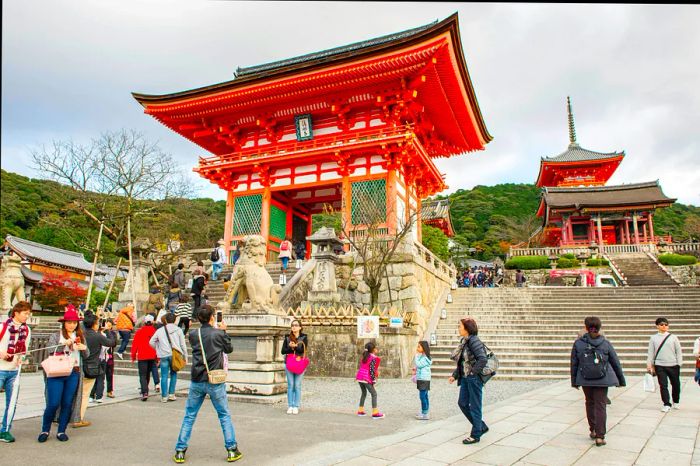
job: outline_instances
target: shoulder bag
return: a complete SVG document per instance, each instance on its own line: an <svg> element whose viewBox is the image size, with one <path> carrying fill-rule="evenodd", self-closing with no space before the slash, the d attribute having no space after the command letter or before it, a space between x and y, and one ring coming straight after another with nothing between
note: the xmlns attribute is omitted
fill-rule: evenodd
<svg viewBox="0 0 700 466"><path fill-rule="evenodd" d="M672 335L669 333L659 346L656 351L652 363L652 369L651 374L656 376L655 371L655 362L658 357L658 355L663 346L670 337Z"/></svg>
<svg viewBox="0 0 700 466"><path fill-rule="evenodd" d="M216 370L210 371L209 369L207 360L201 335L201 327L198 331L198 336L203 359L208 376L208 380L210 384L221 384L225 382L227 377L227 370Z"/></svg>
<svg viewBox="0 0 700 466"><path fill-rule="evenodd" d="M47 378L62 377L68 376L72 373L75 363L75 361L70 354L57 355L57 348L53 354L48 356L45 360L42 361L41 365L47 377Z"/></svg>
<svg viewBox="0 0 700 466"><path fill-rule="evenodd" d="M172 372L177 372L184 368L186 364L186 360L181 352L173 346L171 341L167 326L167 323L163 328L171 348L172 356L170 365Z"/></svg>
<svg viewBox="0 0 700 466"><path fill-rule="evenodd" d="M287 354L286 359L286 366L289 371L295 374L299 375L303 373L308 366L310 361L306 356L306 346L303 342L299 342L304 346L304 352L302 357L298 356L294 353Z"/></svg>

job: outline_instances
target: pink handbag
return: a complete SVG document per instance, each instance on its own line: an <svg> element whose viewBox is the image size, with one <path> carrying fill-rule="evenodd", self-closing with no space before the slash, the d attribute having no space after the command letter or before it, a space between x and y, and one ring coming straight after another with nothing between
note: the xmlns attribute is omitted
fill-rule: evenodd
<svg viewBox="0 0 700 466"><path fill-rule="evenodd" d="M303 357L299 357L292 353L286 355L286 366L289 371L295 374L299 375L303 373L308 366L310 361L306 356L306 347L304 344L304 352Z"/></svg>
<svg viewBox="0 0 700 466"><path fill-rule="evenodd" d="M75 363L75 359L70 355L57 355L55 353L42 361L41 365L46 374L47 378L60 377L68 376L72 373Z"/></svg>

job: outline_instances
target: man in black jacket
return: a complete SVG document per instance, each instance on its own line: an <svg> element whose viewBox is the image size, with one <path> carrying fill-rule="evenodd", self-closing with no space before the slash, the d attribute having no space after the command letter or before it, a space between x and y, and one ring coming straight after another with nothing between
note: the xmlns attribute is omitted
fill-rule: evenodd
<svg viewBox="0 0 700 466"><path fill-rule="evenodd" d="M86 313L83 321L85 342L88 350L88 355L83 362L84 377L82 391L82 400L80 410L80 421L73 424L74 427L81 427L90 425L90 421L85 421L84 417L87 407L89 396L95 384L96 379L100 374L101 367L100 362L100 357L102 346L116 346L116 339L114 335L106 336L98 332L99 320L94 313Z"/></svg>
<svg viewBox="0 0 700 466"><path fill-rule="evenodd" d="M215 329L214 309L208 305L202 305L197 316L202 328L190 331L189 336L192 357L191 380L189 392L185 408L185 414L177 442L175 455L173 459L176 463L184 463L191 432L199 410L205 398L208 394L220 420L224 437L228 463L236 461L242 457L237 445L234 428L228 407L228 402L225 383L217 384L209 383L208 372L224 369L225 354L231 353L233 350L230 338L225 332L226 326L225 322L219 323Z"/></svg>

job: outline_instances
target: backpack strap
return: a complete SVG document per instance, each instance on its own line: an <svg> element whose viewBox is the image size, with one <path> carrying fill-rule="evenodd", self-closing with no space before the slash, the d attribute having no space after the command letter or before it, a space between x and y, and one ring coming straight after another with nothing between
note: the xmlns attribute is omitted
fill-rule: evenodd
<svg viewBox="0 0 700 466"><path fill-rule="evenodd" d="M1 341L5 334L9 325L9 319L3 323L2 330L0 330L0 341Z"/></svg>

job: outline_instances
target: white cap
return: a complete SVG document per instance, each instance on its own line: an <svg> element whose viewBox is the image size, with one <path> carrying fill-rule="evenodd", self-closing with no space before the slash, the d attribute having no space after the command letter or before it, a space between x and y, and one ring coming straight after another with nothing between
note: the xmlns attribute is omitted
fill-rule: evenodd
<svg viewBox="0 0 700 466"><path fill-rule="evenodd" d="M144 322L152 322L154 321L154 317L152 315L148 314L144 317Z"/></svg>

